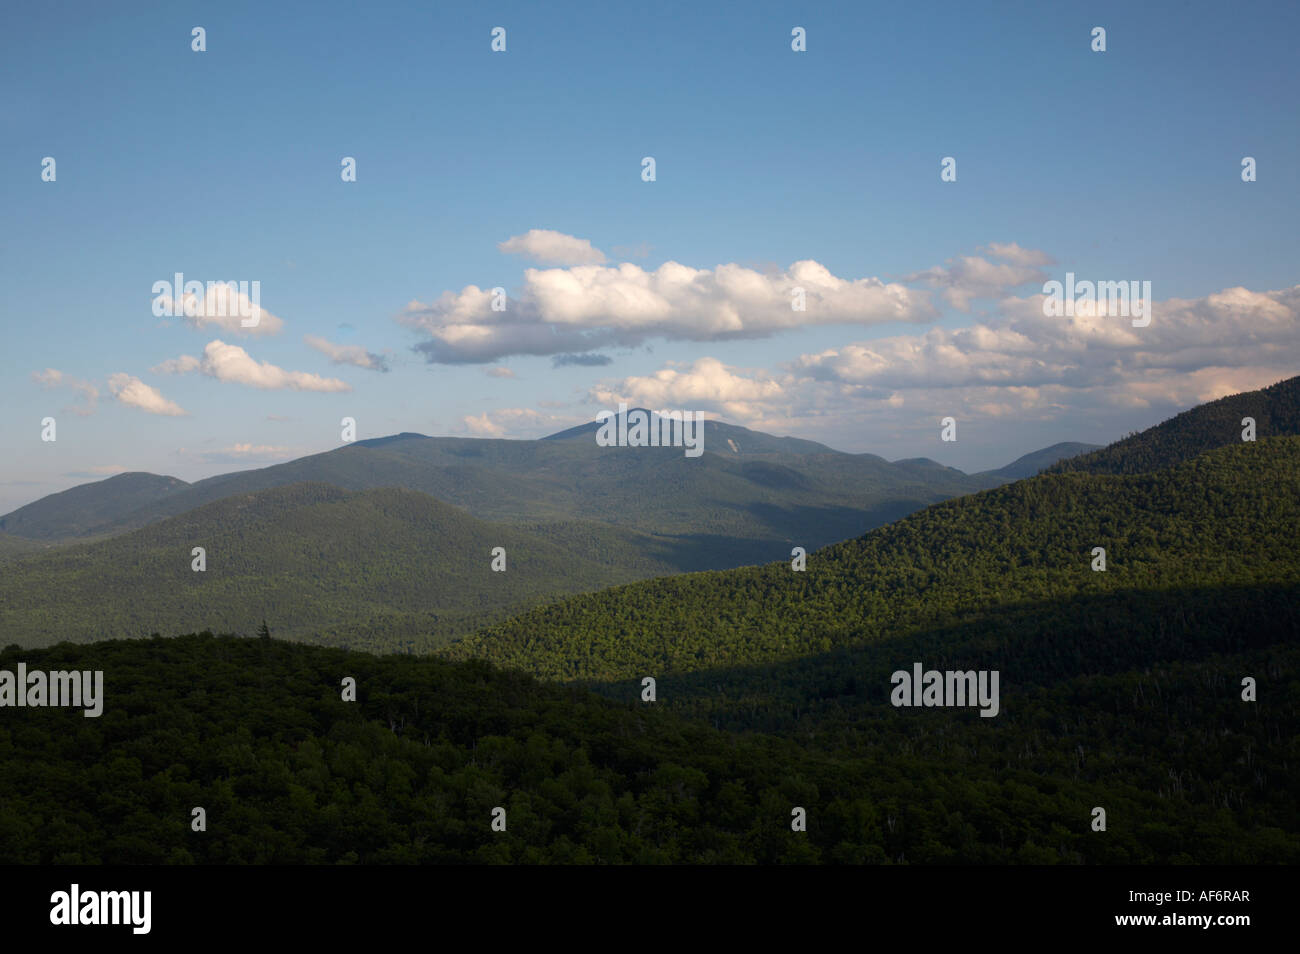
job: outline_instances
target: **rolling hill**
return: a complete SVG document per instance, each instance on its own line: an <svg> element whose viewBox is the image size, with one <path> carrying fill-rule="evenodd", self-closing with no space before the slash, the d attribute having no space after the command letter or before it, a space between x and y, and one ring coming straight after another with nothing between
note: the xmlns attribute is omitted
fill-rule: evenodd
<svg viewBox="0 0 1300 954"><path fill-rule="evenodd" d="M109 540L59 548L13 563L0 577L0 630L6 642L41 645L207 628L253 634L264 618L278 636L339 645L425 649L438 640L555 596L692 568L693 548L604 525L571 521L534 528L488 524L419 492L397 489L347 491L323 484L299 484L229 497ZM491 571L492 549L506 549L506 571ZM206 570L192 570L192 548L204 547Z"/></svg>

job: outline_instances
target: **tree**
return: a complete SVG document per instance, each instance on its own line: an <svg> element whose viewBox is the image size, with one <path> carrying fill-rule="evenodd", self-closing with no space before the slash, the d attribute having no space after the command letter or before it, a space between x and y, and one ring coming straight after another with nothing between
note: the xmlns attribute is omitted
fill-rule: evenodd
<svg viewBox="0 0 1300 954"><path fill-rule="evenodd" d="M258 632L258 638L269 639L270 637L269 629L264 618Z"/></svg>

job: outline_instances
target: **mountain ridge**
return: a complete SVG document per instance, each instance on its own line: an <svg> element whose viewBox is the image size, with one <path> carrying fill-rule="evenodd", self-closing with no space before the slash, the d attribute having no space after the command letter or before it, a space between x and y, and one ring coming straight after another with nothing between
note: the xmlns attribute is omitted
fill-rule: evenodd
<svg viewBox="0 0 1300 954"><path fill-rule="evenodd" d="M410 432L364 440L278 464L220 474L191 483L169 476L133 471L46 496L0 517L0 532L49 544L105 537L127 532L233 494L304 482L322 482L353 490L399 485L435 496L486 520L516 522L574 518L607 522L646 532L690 533L697 529L749 538L793 539L796 534L818 546L832 541L845 521L853 528L855 511L878 510L887 517L952 496L983 489L1003 479L992 472L971 475L922 457L891 462L875 454L850 454L797 438L779 438L720 422L705 422L704 462L679 460L671 448L599 448L580 439L600 426L593 422L534 441L428 437ZM640 515L632 487L662 484L714 503L707 515L660 500L658 512ZM791 498L769 479L780 471L787 489L797 487L807 497ZM718 505L732 515L718 523ZM702 517L713 525L696 528ZM571 485L581 479L582 491Z"/></svg>

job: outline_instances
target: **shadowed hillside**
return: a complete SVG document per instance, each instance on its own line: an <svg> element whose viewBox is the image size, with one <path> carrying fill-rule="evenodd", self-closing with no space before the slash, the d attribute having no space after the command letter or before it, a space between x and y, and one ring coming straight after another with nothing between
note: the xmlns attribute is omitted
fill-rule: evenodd
<svg viewBox="0 0 1300 954"><path fill-rule="evenodd" d="M772 661L941 626L1002 605L1129 589L1158 590L1174 586L1214 586L1263 581L1300 584L1295 542L1300 535L1300 436L1227 446L1163 472L1131 475L1049 474L939 504L861 537L808 555L807 571L793 572L789 562L649 581L567 600L525 614L448 647L453 658L476 656L551 678L619 678ZM1092 571L1093 547L1106 548L1106 571Z"/></svg>

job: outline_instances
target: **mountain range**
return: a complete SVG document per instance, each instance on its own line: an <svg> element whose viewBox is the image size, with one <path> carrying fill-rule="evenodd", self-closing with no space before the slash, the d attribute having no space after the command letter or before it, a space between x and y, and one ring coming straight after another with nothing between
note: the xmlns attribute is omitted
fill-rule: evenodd
<svg viewBox="0 0 1300 954"><path fill-rule="evenodd" d="M434 438L408 433L364 441L271 467L216 476L193 483L147 473L129 473L50 495L0 518L0 561L10 565L0 582L0 623L11 639L32 645L200 629L254 632L265 618L277 635L335 645L420 652L549 599L656 576L737 567L782 558L798 545L810 551L889 522L928 504L1009 481L1091 445L1061 444L1028 455L997 471L972 475L923 459L889 462L875 455L842 453L815 442L777 437L719 422L704 423L704 455L687 459L679 448L599 447L591 423L534 441ZM191 567L193 548L203 547L207 563L200 573ZM491 569L491 553L504 547L506 571Z"/></svg>
<svg viewBox="0 0 1300 954"><path fill-rule="evenodd" d="M647 532L675 534L720 533L746 541L734 547L739 558L750 541L800 538L813 546L823 545L932 502L1024 476L1065 456L1094 449L1095 445L1061 444L1032 453L999 470L970 475L927 459L889 461L873 454L847 454L811 441L776 437L721 422L704 423L704 455L692 460L675 448L601 448L594 442L595 424L584 425L533 441L431 437L410 433L358 441L334 450L259 469L225 474L190 483L172 477L132 471L45 497L0 517L0 533L47 543L107 537L139 528L225 497L303 482L327 483L346 490L398 487L428 494L484 520L533 523L553 519L598 520Z"/></svg>
<svg viewBox="0 0 1300 954"><path fill-rule="evenodd" d="M383 655L209 633L0 651L0 667L104 670L110 707L102 720L60 708L26 709L0 730L0 861L34 863L451 863L1297 864L1300 860L1300 643L1300 437L1292 415L1300 379L1200 407L1066 467L951 499L809 554L802 570L785 553L777 562L624 583L530 609L424 655ZM183 603L187 587L225 586L224 602L244 602L281 560L311 600L376 598L371 615L409 598L398 568L421 572L429 533L445 524L454 546L482 547L477 519L418 492L298 484L224 498L117 538L9 562L2 578L124 540L141 541L140 562L184 545L201 526L226 529L210 560L246 560L233 582L189 579L169 566L140 563ZM998 715L986 719L971 706L898 707L892 677L915 667L1001 674ZM347 560L346 538L391 539L391 561L349 584L322 569ZM6 608L42 587L73 589L112 566L69 560L58 579L37 573L3 595ZM544 532L542 539L510 538L506 548L536 555L530 577L560 572L573 538ZM115 610L131 581L129 565L108 582L96 606ZM188 828L190 806L205 805L215 824L199 839ZM500 807L509 814L509 838L490 831L487 818ZM1243 440L1239 409L1253 401L1255 440ZM479 570L446 558L462 590ZM357 681L356 702L339 698L347 677ZM58 599L42 597L41 612L58 613Z"/></svg>

